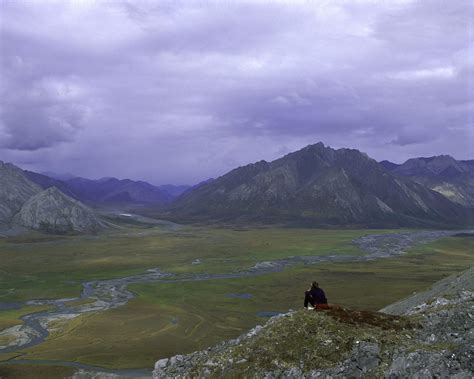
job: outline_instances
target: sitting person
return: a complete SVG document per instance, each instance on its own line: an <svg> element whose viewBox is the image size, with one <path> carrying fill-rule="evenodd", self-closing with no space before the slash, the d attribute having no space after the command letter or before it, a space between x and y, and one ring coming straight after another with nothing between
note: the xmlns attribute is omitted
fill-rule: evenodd
<svg viewBox="0 0 474 379"><path fill-rule="evenodd" d="M305 292L304 307L307 308L309 303L316 309L329 309L326 297L324 292L320 287L319 289L319 284L315 281L313 281L311 287Z"/></svg>

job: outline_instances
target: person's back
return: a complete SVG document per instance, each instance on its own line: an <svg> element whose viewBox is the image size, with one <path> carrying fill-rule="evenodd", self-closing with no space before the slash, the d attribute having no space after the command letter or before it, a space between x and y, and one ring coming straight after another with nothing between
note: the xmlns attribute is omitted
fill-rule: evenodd
<svg viewBox="0 0 474 379"><path fill-rule="evenodd" d="M319 288L313 288L309 291L310 293L310 295L313 299L315 304L326 304L327 302L327 300L324 292L321 288L317 287Z"/></svg>
<svg viewBox="0 0 474 379"><path fill-rule="evenodd" d="M327 304L327 300L324 292L319 286L317 282L313 282L309 290L305 292L304 308L308 306L308 303L315 307L322 304Z"/></svg>

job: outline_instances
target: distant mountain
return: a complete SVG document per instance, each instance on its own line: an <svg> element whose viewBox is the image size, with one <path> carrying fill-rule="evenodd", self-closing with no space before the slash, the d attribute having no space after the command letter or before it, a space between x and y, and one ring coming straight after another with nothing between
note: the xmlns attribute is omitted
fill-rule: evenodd
<svg viewBox="0 0 474 379"><path fill-rule="evenodd" d="M170 209L168 215L180 220L240 223L251 222L322 226L338 225L379 227L402 226L461 226L472 221L470 212L439 194L409 179L390 174L384 167L357 150L347 149L334 150L319 143L289 154L272 162L262 161L235 169L219 178L189 191L181 196Z"/></svg>
<svg viewBox="0 0 474 379"><path fill-rule="evenodd" d="M68 173L57 173L48 171L44 171L39 173L43 175L54 179L62 180L66 180L71 179L76 177L78 176Z"/></svg>
<svg viewBox="0 0 474 379"><path fill-rule="evenodd" d="M86 201L94 203L143 203L148 204L152 203L159 204L167 204L172 200L172 196L168 193L155 186L143 181L134 181L127 179L120 180L115 178L104 178L97 180L93 180L81 178L75 178L64 181L68 188L76 194L81 201Z"/></svg>
<svg viewBox="0 0 474 379"><path fill-rule="evenodd" d="M104 226L96 217L93 211L80 202L69 197L55 187L44 190L29 179L24 171L14 165L0 161L0 227L6 230L18 225L47 232L59 233L70 232L95 232ZM35 178L44 180L41 176Z"/></svg>
<svg viewBox="0 0 474 379"><path fill-rule="evenodd" d="M48 233L68 233L73 232L94 233L100 230L103 226L90 208L66 195L55 187L51 187L35 195L26 201L23 205L19 213L14 216L13 223Z"/></svg>
<svg viewBox="0 0 474 379"><path fill-rule="evenodd" d="M156 188L158 188L166 193L173 199L178 197L183 193L192 187L189 185L176 185L168 184L166 185L161 185Z"/></svg>
<svg viewBox="0 0 474 379"><path fill-rule="evenodd" d="M49 177L45 175L27 171L25 172L29 179L45 189L49 188L54 186L70 197L94 205L105 205L109 204L128 205L137 204L152 205L162 205L170 203L171 201L189 188L189 186L177 186L171 185L155 186L143 181L135 181L128 179L121 180L116 178L108 177L94 180L77 177L61 180Z"/></svg>
<svg viewBox="0 0 474 379"><path fill-rule="evenodd" d="M38 185L43 189L46 189L51 187L55 187L62 191L65 194L76 199L80 199L79 198L64 181L48 176L45 174L36 173L28 170L23 170L23 172L27 178Z"/></svg>
<svg viewBox="0 0 474 379"><path fill-rule="evenodd" d="M391 162L387 160L384 160L378 163L383 166L386 169L390 171L398 167L400 165Z"/></svg>
<svg viewBox="0 0 474 379"><path fill-rule="evenodd" d="M387 161L381 162L385 168L394 174L400 176L408 177L421 184L431 189L440 193L454 202L470 207L474 207L474 160L459 161L448 155L443 155L424 158L416 158L410 159L401 165L397 165Z"/></svg>

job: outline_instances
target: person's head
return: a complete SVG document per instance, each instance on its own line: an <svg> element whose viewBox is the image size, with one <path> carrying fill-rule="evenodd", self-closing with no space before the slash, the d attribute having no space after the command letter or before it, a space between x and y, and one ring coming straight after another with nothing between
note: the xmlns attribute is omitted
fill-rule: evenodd
<svg viewBox="0 0 474 379"><path fill-rule="evenodd" d="M314 288L319 288L319 286L318 282L314 281L313 280L311 287Z"/></svg>

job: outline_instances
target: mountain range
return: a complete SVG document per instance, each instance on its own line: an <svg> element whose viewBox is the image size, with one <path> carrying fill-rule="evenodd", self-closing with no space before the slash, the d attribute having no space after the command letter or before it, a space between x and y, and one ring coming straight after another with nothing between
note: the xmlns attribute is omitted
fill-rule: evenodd
<svg viewBox="0 0 474 379"><path fill-rule="evenodd" d="M25 171L25 175L32 181L44 189L55 187L67 195L90 205L96 206L113 205L160 205L162 206L170 203L178 196L190 188L190 186L184 185L169 185L155 186L149 183L142 181L135 181L128 179L120 179L108 177L95 180L78 177L71 177L63 179L58 179L42 174L29 171Z"/></svg>
<svg viewBox="0 0 474 379"><path fill-rule="evenodd" d="M151 212L156 216L178 222L230 224L275 224L291 226L330 227L334 226L355 227L463 227L474 225L474 161L459 161L449 156L410 159L401 165L387 161L377 162L356 149L333 149L318 142L271 162L262 161L237 168L218 178L204 181L194 186L176 186L172 185L154 186L146 182L126 179L104 178L97 180L66 176L61 179L21 169L9 163L0 163L0 227L20 225L34 229L59 232L74 231L88 232L100 229L104 225L87 205L98 208L111 206L131 207L139 212Z"/></svg>
<svg viewBox="0 0 474 379"><path fill-rule="evenodd" d="M272 162L262 161L237 168L214 180L185 193L175 201L165 215L176 220L202 222L252 223L302 225L324 227L343 225L347 226L384 227L416 226L421 227L460 226L471 224L474 219L472 210L464 204L456 203L439 191L434 191L423 183L394 171L398 170L398 165L391 166L386 162L381 164L357 150L351 149L334 150L319 143L289 154Z"/></svg>

